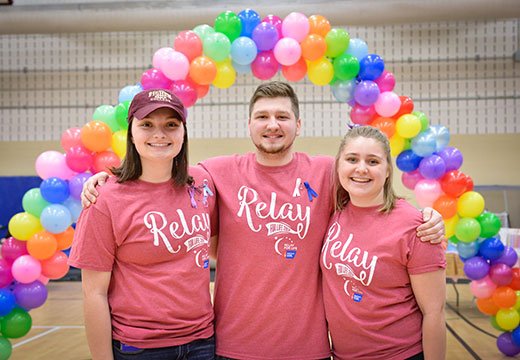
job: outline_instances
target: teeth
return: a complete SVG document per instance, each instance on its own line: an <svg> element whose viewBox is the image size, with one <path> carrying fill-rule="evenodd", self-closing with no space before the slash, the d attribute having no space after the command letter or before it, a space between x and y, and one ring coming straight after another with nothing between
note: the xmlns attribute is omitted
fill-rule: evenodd
<svg viewBox="0 0 520 360"><path fill-rule="evenodd" d="M149 144L150 146L159 147L165 147L170 145L168 144Z"/></svg>
<svg viewBox="0 0 520 360"><path fill-rule="evenodd" d="M370 180L371 179L357 178L352 178L353 181L360 182L369 182Z"/></svg>

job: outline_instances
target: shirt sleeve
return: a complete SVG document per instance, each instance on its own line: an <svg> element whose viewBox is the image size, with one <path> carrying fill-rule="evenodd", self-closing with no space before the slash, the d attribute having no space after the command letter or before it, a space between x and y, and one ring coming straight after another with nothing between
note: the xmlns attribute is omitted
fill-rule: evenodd
<svg viewBox="0 0 520 360"><path fill-rule="evenodd" d="M117 246L113 230L111 218L97 208L102 204L95 204L88 208L83 210L78 220L75 232L71 251L69 259L69 264L78 268L97 271L112 271Z"/></svg>
<svg viewBox="0 0 520 360"><path fill-rule="evenodd" d="M414 234L411 244L408 262L407 266L409 275L420 274L435 271L446 267L446 261L442 244L432 244L429 242L423 242Z"/></svg>

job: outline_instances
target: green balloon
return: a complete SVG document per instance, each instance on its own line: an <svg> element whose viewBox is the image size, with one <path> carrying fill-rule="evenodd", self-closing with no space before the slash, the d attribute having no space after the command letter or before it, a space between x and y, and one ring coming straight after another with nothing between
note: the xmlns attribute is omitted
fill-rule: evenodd
<svg viewBox="0 0 520 360"><path fill-rule="evenodd" d="M496 316L495 315L491 315L490 318L491 325L496 329L500 331L504 332L507 330L502 329L498 324L496 320Z"/></svg>
<svg viewBox="0 0 520 360"><path fill-rule="evenodd" d="M421 129L420 132L426 131L429 125L429 121L426 115L422 112L418 111L415 111L411 113L416 116L420 121L421 125Z"/></svg>
<svg viewBox="0 0 520 360"><path fill-rule="evenodd" d="M332 79L329 83L330 86L333 86L339 79L335 74Z"/></svg>
<svg viewBox="0 0 520 360"><path fill-rule="evenodd" d="M19 338L25 336L29 331L32 325L32 321L31 317L25 310L18 308L14 308L10 313L4 316L0 323L2 331L2 335L8 338Z"/></svg>
<svg viewBox="0 0 520 360"><path fill-rule="evenodd" d="M479 237L481 230L480 224L476 219L472 218L461 218L455 226L455 236L461 241L465 242L469 242L473 241Z"/></svg>
<svg viewBox="0 0 520 360"><path fill-rule="evenodd" d="M407 138L403 139L405 140L404 147L403 146L403 151L406 150L410 150L411 148L411 139Z"/></svg>
<svg viewBox="0 0 520 360"><path fill-rule="evenodd" d="M193 31L194 32L198 35L202 42L208 35L209 35L214 33L215 31L212 27L206 24L201 24L203 25L199 25L194 28Z"/></svg>
<svg viewBox="0 0 520 360"><path fill-rule="evenodd" d="M106 123L110 128L112 132L119 130L120 128L115 118L115 108L110 105L99 105L95 110L93 116L93 121L100 121Z"/></svg>
<svg viewBox="0 0 520 360"><path fill-rule="evenodd" d="M334 58L344 53L348 48L350 39L349 35L346 31L342 29L334 28L329 31L325 37L325 40L327 45L327 49L325 55L330 58Z"/></svg>
<svg viewBox="0 0 520 360"><path fill-rule="evenodd" d="M498 233L501 227L501 222L499 218L495 214L488 212L482 213L476 218L480 225L481 229L480 237L484 238L488 238L492 237Z"/></svg>
<svg viewBox="0 0 520 360"><path fill-rule="evenodd" d="M456 245L459 241L459 239L454 235L452 236L447 240Z"/></svg>
<svg viewBox="0 0 520 360"><path fill-rule="evenodd" d="M334 73L339 79L344 80L349 80L354 79L357 75L360 69L359 60L355 56L348 54L342 54L334 59L333 63Z"/></svg>
<svg viewBox="0 0 520 360"><path fill-rule="evenodd" d="M6 360L11 356L12 350L12 346L8 339L3 336L0 336L0 360Z"/></svg>
<svg viewBox="0 0 520 360"><path fill-rule="evenodd" d="M25 193L22 200L22 204L23 208L26 212L39 218L44 208L51 204L45 200L42 196L39 188L32 188Z"/></svg>
<svg viewBox="0 0 520 360"><path fill-rule="evenodd" d="M230 11L226 11L218 15L215 21L214 26L215 32L220 32L227 36L231 43L240 36L242 29L242 24L240 18L234 13Z"/></svg>
<svg viewBox="0 0 520 360"><path fill-rule="evenodd" d="M231 43L229 39L223 33L216 32L204 38L203 45L203 50L204 54L212 59L216 62L220 62L228 58L231 50Z"/></svg>
<svg viewBox="0 0 520 360"><path fill-rule="evenodd" d="M115 118L118 124L121 129L128 129L128 124L127 120L129 107L131 102L132 101L128 100L117 105L115 109Z"/></svg>

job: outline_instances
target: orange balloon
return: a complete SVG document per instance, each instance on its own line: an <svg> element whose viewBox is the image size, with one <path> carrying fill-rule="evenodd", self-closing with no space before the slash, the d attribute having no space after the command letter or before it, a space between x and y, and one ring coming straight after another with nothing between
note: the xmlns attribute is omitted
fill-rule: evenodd
<svg viewBox="0 0 520 360"><path fill-rule="evenodd" d="M481 312L487 315L495 315L498 311L499 309L494 302L491 295L491 297L485 298L478 298L477 301L477 306Z"/></svg>
<svg viewBox="0 0 520 360"><path fill-rule="evenodd" d="M496 288L492 296L493 302L500 308L505 308L505 309L513 307L516 303L517 298L514 290L508 286L502 286Z"/></svg>
<svg viewBox="0 0 520 360"><path fill-rule="evenodd" d="M194 59L190 64L189 75L194 82L200 85L208 85L213 82L217 75L217 67L215 62L210 58L206 56L199 56Z"/></svg>
<svg viewBox="0 0 520 360"><path fill-rule="evenodd" d="M307 72L307 64L304 58L300 56L300 59L294 64L289 66L283 65L282 66L282 73L287 80L290 81L295 82L299 81L304 78Z"/></svg>
<svg viewBox="0 0 520 360"><path fill-rule="evenodd" d="M302 40L301 44L302 57L307 60L312 61L318 60L326 54L327 45L323 37L317 34L310 34Z"/></svg>
<svg viewBox="0 0 520 360"><path fill-rule="evenodd" d="M41 274L46 277L50 279L58 279L64 276L69 270L69 266L67 262L68 258L66 254L60 251L57 251L48 259L41 261L42 270Z"/></svg>
<svg viewBox="0 0 520 360"><path fill-rule="evenodd" d="M310 34L317 34L324 38L328 33L331 29L331 25L327 18L324 17L320 15L313 15L308 18L310 26L309 33Z"/></svg>
<svg viewBox="0 0 520 360"><path fill-rule="evenodd" d="M73 240L74 230L70 225L64 232L56 234L53 234L55 238L57 241L57 250L63 250L67 249L71 247Z"/></svg>
<svg viewBox="0 0 520 360"><path fill-rule="evenodd" d="M100 152L105 150L111 146L112 137L112 133L109 126L103 122L99 121L92 121L83 126L81 133L81 139L84 146L88 149L92 151Z"/></svg>
<svg viewBox="0 0 520 360"><path fill-rule="evenodd" d="M457 199L451 196L447 195L442 195L433 203L433 208L439 212L444 219L449 219L457 214Z"/></svg>
<svg viewBox="0 0 520 360"><path fill-rule="evenodd" d="M27 242L27 250L31 256L39 260L49 259L57 250L57 241L53 234L49 233L46 231L42 231L34 234Z"/></svg>
<svg viewBox="0 0 520 360"><path fill-rule="evenodd" d="M379 130L387 135L388 139L393 138L391 137L395 134L396 128L395 121L391 118L390 118L378 116L372 121L371 126L378 128Z"/></svg>

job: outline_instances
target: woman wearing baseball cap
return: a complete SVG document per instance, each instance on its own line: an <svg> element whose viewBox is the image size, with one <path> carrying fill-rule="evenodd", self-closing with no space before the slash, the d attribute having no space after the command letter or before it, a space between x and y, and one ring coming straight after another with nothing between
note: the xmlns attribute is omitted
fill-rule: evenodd
<svg viewBox="0 0 520 360"><path fill-rule="evenodd" d="M85 325L87 338L93 359L214 359L213 314L209 290L209 242L215 204L209 175L200 168L188 167L188 137L183 103L171 92L161 89L150 89L137 94L130 105L128 116L127 151L121 166L110 170L115 176L109 178L106 185L99 189L99 196L95 204L83 210L78 221L69 261L71 265L82 269Z"/></svg>

